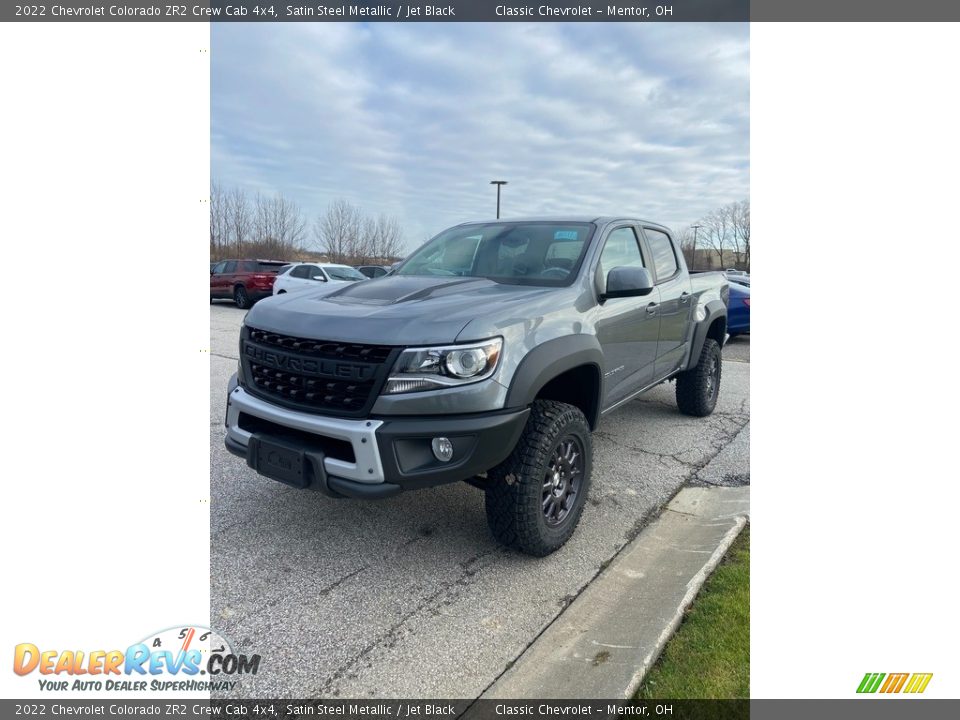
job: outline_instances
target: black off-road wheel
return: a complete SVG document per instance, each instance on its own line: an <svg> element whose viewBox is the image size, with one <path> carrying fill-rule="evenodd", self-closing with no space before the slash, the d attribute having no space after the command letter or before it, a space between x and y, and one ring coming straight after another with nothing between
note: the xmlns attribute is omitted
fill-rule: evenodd
<svg viewBox="0 0 960 720"><path fill-rule="evenodd" d="M241 309L248 309L250 305L249 297L244 286L238 285L234 291L234 301L237 307Z"/></svg>
<svg viewBox="0 0 960 720"><path fill-rule="evenodd" d="M571 537L579 521L590 487L592 464L592 446L589 426L582 412L572 405L554 401L539 400L534 402L525 429L508 459L489 472L485 501L487 520L492 533L499 542L528 554L541 557L556 551Z"/></svg>
<svg viewBox="0 0 960 720"><path fill-rule="evenodd" d="M710 415L715 408L719 393L721 379L722 365L721 348L715 340L708 338L704 343L697 366L678 375L676 383L676 400L680 412L687 415L702 417Z"/></svg>

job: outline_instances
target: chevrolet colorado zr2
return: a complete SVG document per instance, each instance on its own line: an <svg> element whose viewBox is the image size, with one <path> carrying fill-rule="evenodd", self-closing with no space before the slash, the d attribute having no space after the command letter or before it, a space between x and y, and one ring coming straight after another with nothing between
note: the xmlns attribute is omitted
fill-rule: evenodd
<svg viewBox="0 0 960 720"><path fill-rule="evenodd" d="M260 474L298 488L310 488L334 497L374 499L461 480L484 490L487 520L495 538L533 556L545 556L563 545L577 526L590 488L592 459L591 433L606 414L662 382L675 380L678 410L691 416L708 416L716 406L721 380L721 349L727 336L728 283L720 272L690 275L672 232L656 223L621 217L566 217L468 223L452 227L428 241L385 278L270 297L248 311L240 334L240 365L228 388L225 446Z"/></svg>

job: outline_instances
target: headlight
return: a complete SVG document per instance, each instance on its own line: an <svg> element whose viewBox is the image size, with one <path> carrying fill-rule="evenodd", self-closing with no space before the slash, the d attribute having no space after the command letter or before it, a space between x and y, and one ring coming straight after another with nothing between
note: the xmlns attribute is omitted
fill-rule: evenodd
<svg viewBox="0 0 960 720"><path fill-rule="evenodd" d="M395 394L452 387L479 381L490 377L496 369L502 346L501 337L477 343L442 347L413 348L404 350L400 355L383 390L383 394Z"/></svg>

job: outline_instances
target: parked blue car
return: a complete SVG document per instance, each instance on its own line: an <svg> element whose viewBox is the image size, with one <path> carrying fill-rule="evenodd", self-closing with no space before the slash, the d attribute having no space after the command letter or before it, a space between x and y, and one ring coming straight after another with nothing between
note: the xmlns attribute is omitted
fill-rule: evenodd
<svg viewBox="0 0 960 720"><path fill-rule="evenodd" d="M731 337L741 334L746 334L750 332L750 287L730 281L729 305L728 312L728 332Z"/></svg>

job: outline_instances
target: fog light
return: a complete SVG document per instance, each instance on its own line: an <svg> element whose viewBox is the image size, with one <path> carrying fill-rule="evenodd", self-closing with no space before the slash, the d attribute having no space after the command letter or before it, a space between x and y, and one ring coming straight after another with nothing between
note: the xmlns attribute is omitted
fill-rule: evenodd
<svg viewBox="0 0 960 720"><path fill-rule="evenodd" d="M453 446L451 441L445 437L436 437L431 441L432 451L436 458L442 462L449 462L453 457Z"/></svg>

